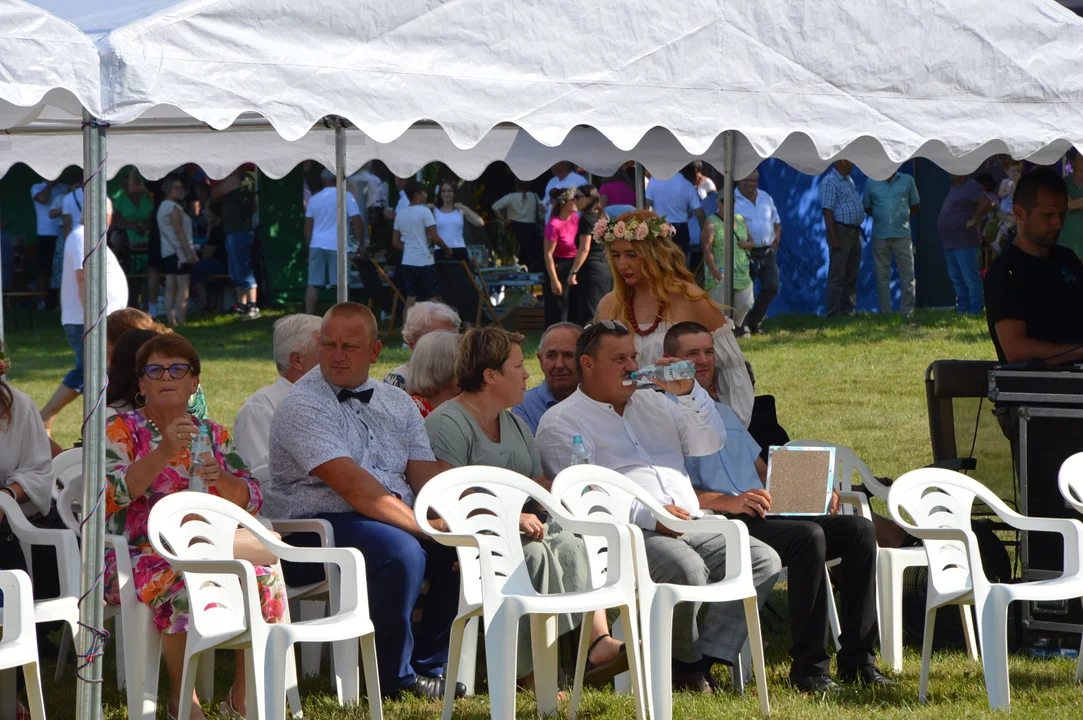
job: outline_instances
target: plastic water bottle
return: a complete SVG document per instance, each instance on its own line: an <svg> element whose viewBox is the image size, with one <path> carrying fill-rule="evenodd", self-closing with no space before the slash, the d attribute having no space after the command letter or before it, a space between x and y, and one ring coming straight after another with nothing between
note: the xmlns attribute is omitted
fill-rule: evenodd
<svg viewBox="0 0 1083 720"><path fill-rule="evenodd" d="M592 456L586 448L581 435L575 435L573 439L571 455L571 465L593 464Z"/></svg>
<svg viewBox="0 0 1083 720"><path fill-rule="evenodd" d="M213 460L213 449L209 429L205 424L201 424L197 435L192 441L190 450L191 458L189 486L189 491L205 493L208 491L203 478L202 472L204 465Z"/></svg>
<svg viewBox="0 0 1083 720"><path fill-rule="evenodd" d="M664 366L650 365L630 373L629 378L624 381L625 386L635 383L648 384L655 380L670 381L694 379L696 373L694 364L690 361L682 361Z"/></svg>

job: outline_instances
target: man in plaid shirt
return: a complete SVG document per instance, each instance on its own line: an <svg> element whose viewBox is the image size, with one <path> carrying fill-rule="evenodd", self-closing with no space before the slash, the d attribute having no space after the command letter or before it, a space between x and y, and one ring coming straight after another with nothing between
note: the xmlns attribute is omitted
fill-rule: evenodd
<svg viewBox="0 0 1083 720"><path fill-rule="evenodd" d="M865 216L861 197L852 178L853 163L847 160L839 160L821 179L819 190L830 250L830 259L827 290L827 316L837 315L852 316L855 311L857 296L857 281L860 267L862 234L861 224Z"/></svg>

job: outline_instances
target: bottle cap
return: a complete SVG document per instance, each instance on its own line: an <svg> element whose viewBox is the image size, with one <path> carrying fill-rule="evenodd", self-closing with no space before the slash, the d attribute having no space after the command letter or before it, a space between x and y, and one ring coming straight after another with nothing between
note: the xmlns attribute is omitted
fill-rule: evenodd
<svg viewBox="0 0 1083 720"><path fill-rule="evenodd" d="M576 443L582 443L582 436L578 435L574 435L576 436L573 436L573 444Z"/></svg>

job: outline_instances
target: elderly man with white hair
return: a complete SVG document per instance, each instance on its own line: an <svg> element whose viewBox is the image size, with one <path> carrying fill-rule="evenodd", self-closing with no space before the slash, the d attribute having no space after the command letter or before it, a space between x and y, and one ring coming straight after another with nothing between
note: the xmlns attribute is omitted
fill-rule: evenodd
<svg viewBox="0 0 1083 720"><path fill-rule="evenodd" d="M66 375L46 405L40 412L47 432L51 435L52 422L62 409L80 396L83 390L84 330L84 302L86 295L86 283L84 265L86 259L84 229L81 215L64 242L61 293L61 321L67 340L75 355L75 366ZM100 250L106 254L106 315L128 306L128 284L123 269L111 249L103 241ZM107 198L104 227L109 227L113 213L112 202ZM89 243L92 247L96 239L92 238Z"/></svg>
<svg viewBox="0 0 1083 720"><path fill-rule="evenodd" d="M444 331L459 332L461 324L460 316L455 309L443 303L430 301L415 303L407 310L402 333L403 339L412 351L421 338L434 331ZM408 365L404 364L393 369L384 377L383 382L406 390L409 370Z"/></svg>
<svg viewBox="0 0 1083 720"><path fill-rule="evenodd" d="M269 464L270 450L270 431L275 410L290 391L295 383L318 363L318 335L322 320L316 315L296 314L283 317L275 322L273 334L273 354L279 376L273 384L264 387L254 393L241 407L234 422L234 439L237 450L250 469Z"/></svg>

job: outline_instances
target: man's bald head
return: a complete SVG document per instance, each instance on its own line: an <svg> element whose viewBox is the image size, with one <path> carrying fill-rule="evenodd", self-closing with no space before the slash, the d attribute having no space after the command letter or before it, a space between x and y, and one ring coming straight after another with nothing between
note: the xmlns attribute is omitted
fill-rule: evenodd
<svg viewBox="0 0 1083 720"><path fill-rule="evenodd" d="M320 366L325 379L334 386L350 389L360 387L368 380L369 368L378 358L382 345L378 339L377 321L370 309L354 301L333 305L324 315L320 333Z"/></svg>

